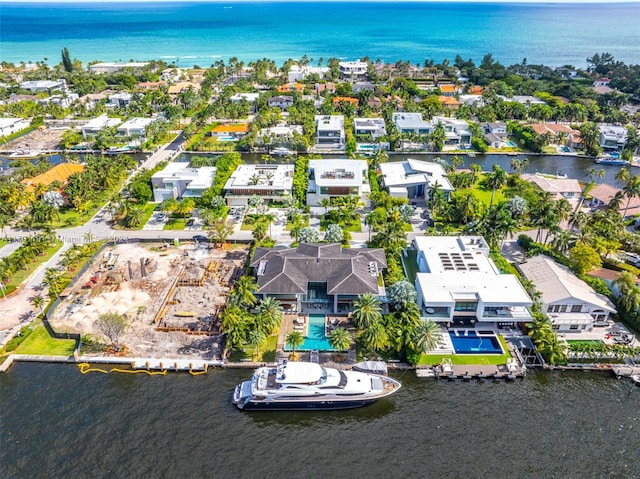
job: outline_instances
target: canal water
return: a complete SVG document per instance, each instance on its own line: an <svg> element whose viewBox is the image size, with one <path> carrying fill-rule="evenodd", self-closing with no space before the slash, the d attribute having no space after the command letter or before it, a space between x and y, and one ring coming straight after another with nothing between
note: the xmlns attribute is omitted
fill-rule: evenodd
<svg viewBox="0 0 640 479"><path fill-rule="evenodd" d="M233 387L252 373L248 370L216 370L197 377L176 373L160 376L90 373L83 376L75 365L17 363L0 378L0 474L4 479L23 478L331 478L342 477L363 478L510 478L539 477L586 478L595 477L640 478L640 388L604 373L560 372L537 372L515 382L450 382L416 378L412 371L394 374L404 384L401 390L391 397L361 409L331 412L239 412L230 403Z"/></svg>

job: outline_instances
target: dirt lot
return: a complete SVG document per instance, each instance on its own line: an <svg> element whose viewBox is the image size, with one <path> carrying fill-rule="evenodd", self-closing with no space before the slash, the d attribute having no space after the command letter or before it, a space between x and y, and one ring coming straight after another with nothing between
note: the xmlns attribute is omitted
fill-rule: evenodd
<svg viewBox="0 0 640 479"><path fill-rule="evenodd" d="M68 128L45 128L41 130L37 129L26 135L16 139L4 147L5 149L14 150L31 150L48 151L57 149L63 134Z"/></svg>
<svg viewBox="0 0 640 479"><path fill-rule="evenodd" d="M207 244L174 246L129 244L106 249L94 259L93 265L66 294L68 295L56 310L51 320L54 329L103 337L95 323L99 316L107 311L125 315L129 321L129 326L121 341L129 350L129 355L134 357L179 358L188 355L211 359L220 357L220 340L218 314L226 300L232 278L238 275L247 258L247 249L237 249L229 251L209 249Z"/></svg>

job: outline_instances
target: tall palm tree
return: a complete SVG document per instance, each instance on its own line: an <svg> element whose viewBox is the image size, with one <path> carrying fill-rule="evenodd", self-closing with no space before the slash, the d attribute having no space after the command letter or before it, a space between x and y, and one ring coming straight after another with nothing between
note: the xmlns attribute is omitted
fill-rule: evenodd
<svg viewBox="0 0 640 479"><path fill-rule="evenodd" d="M284 342L292 348L292 354L293 358L297 358L295 351L296 348L302 346L304 342L304 338L300 331L292 331L287 335Z"/></svg>
<svg viewBox="0 0 640 479"><path fill-rule="evenodd" d="M381 321L380 321L374 323L363 331L362 335L360 336L364 346L368 350L372 352L385 350L389 345L389 336L384 326Z"/></svg>
<svg viewBox="0 0 640 479"><path fill-rule="evenodd" d="M244 307L251 307L255 305L257 300L254 294L257 290L257 285L254 278L252 276L244 275L237 280L229 296L230 302L233 304Z"/></svg>
<svg viewBox="0 0 640 479"><path fill-rule="evenodd" d="M268 298L261 300L257 307L258 317L262 326L263 324L263 331L266 335L270 334L279 327L283 316L283 309L279 302L275 298L269 297Z"/></svg>
<svg viewBox="0 0 640 479"><path fill-rule="evenodd" d="M346 329L342 328L337 328L330 332L329 337L329 342L333 349L340 351L345 351L350 349L352 341L351 335Z"/></svg>
<svg viewBox="0 0 640 479"><path fill-rule="evenodd" d="M614 284L618 289L619 294L618 298L618 302L628 313L636 312L640 307L640 288L636 285L634 276L631 272L625 271L618 276L614 282Z"/></svg>
<svg viewBox="0 0 640 479"><path fill-rule="evenodd" d="M498 165L494 164L491 172L487 173L487 186L492 189L492 193L489 208L493 205L494 198L496 190L501 188L506 185L507 179L507 175L505 171Z"/></svg>
<svg viewBox="0 0 640 479"><path fill-rule="evenodd" d="M418 349L425 353L431 351L437 347L442 337L442 331L439 325L434 322L429 320L430 321L424 321L416 328L414 342Z"/></svg>
<svg viewBox="0 0 640 479"><path fill-rule="evenodd" d="M619 171L616 173L614 177L616 181L621 182L619 183L624 184L630 180L631 176L628 169L625 167L621 167Z"/></svg>
<svg viewBox="0 0 640 479"><path fill-rule="evenodd" d="M260 359L260 348L265 341L266 337L263 331L259 329L254 329L249 332L246 340L247 346L252 347L254 350L252 359Z"/></svg>
<svg viewBox="0 0 640 479"><path fill-rule="evenodd" d="M40 294L37 295L30 298L30 301L34 308L39 308L41 313L43 311L43 307L46 302L45 298Z"/></svg>
<svg viewBox="0 0 640 479"><path fill-rule="evenodd" d="M369 328L374 324L378 322L382 319L380 303L378 298L371 293L366 293L359 296L357 300L354 303L352 318L352 320L355 326L360 329L365 329Z"/></svg>
<svg viewBox="0 0 640 479"><path fill-rule="evenodd" d="M630 178L622 189L623 194L627 198L627 202L622 217L625 218L632 198L636 198L640 197L640 177L636 175Z"/></svg>

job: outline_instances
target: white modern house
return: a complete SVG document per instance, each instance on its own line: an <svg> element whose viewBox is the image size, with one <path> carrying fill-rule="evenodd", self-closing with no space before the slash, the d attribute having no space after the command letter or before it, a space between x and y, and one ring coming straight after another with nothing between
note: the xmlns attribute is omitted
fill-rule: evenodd
<svg viewBox="0 0 640 479"><path fill-rule="evenodd" d="M257 135L265 144L267 143L272 146L285 145L292 143L296 134L299 135L303 135L303 127L300 125L290 125L282 123L275 126L261 129Z"/></svg>
<svg viewBox="0 0 640 479"><path fill-rule="evenodd" d="M146 128L157 120L153 118L147 118L135 117L131 118L117 128L117 133L121 135L128 136L133 136L144 137L146 133Z"/></svg>
<svg viewBox="0 0 640 479"><path fill-rule="evenodd" d="M167 199L177 199L191 197L195 198L200 197L205 190L212 186L216 170L216 167L201 167L197 168L191 167L188 162L171 162L162 170L154 174L151 178L152 188L155 202L161 202Z"/></svg>
<svg viewBox="0 0 640 479"><path fill-rule="evenodd" d="M82 134L85 139L90 136L94 136L98 134L102 129L118 126L122 121L118 118L109 118L106 113L100 116L91 120L87 123L81 127Z"/></svg>
<svg viewBox="0 0 640 479"><path fill-rule="evenodd" d="M294 104L294 98L291 96L283 95L279 95L269 98L267 101L267 105L271 108L278 107L281 111L285 111Z"/></svg>
<svg viewBox="0 0 640 479"><path fill-rule="evenodd" d="M415 284L418 305L420 309L422 318L451 326L463 326L486 325L506 327L513 327L516 323L529 322L533 319L530 309L533 302L515 275L501 273L489 256L489 246L481 236L418 236L414 240L413 244L417 252L417 266L419 271L416 275Z"/></svg>
<svg viewBox="0 0 640 479"><path fill-rule="evenodd" d="M527 279L533 282L537 290L541 292L542 311L546 313L552 324L553 329L563 332L575 332L590 331L595 326L608 326L609 315L616 313L615 307L607 297L596 292L586 283L573 274L568 268L557 263L552 259L544 255L533 257L518 266Z"/></svg>
<svg viewBox="0 0 640 479"><path fill-rule="evenodd" d="M260 165L244 164L237 167L224 186L224 195L229 206L243 206L247 204L250 197L254 195L262 196L266 204L272 201L281 201L292 193L294 165L284 164Z"/></svg>
<svg viewBox="0 0 640 479"><path fill-rule="evenodd" d="M44 106L50 104L58 105L63 108L67 108L72 105L75 101L79 100L79 95L76 93L67 93L59 95L55 95L39 100L38 103Z"/></svg>
<svg viewBox="0 0 640 479"><path fill-rule="evenodd" d="M131 103L133 98L132 94L125 92L120 92L115 94L109 95L108 100L105 106L108 108L124 108L128 107Z"/></svg>
<svg viewBox="0 0 640 479"><path fill-rule="evenodd" d="M624 126L602 125L598 126L600 132L599 141L600 146L604 149L611 150L618 150L624 148L627 140L627 131Z"/></svg>
<svg viewBox="0 0 640 479"><path fill-rule="evenodd" d="M392 115L392 120L395 125L398 132L404 134L427 135L431 133L433 127L433 123L423 120L422 113L402 112L394 112Z"/></svg>
<svg viewBox="0 0 640 479"><path fill-rule="evenodd" d="M29 121L21 118L0 118L0 137L7 136L26 128L29 127L30 123Z"/></svg>
<svg viewBox="0 0 640 479"><path fill-rule="evenodd" d="M353 80L361 81L367 79L368 65L366 62L356 61L346 61L342 62L339 62L339 73L340 79Z"/></svg>
<svg viewBox="0 0 640 479"><path fill-rule="evenodd" d="M324 79L326 75L330 69L329 67L315 67L307 65L301 66L302 65L293 64L290 68L288 75L288 82L291 83L297 82L303 80L312 74L316 74L320 79Z"/></svg>
<svg viewBox="0 0 640 479"><path fill-rule="evenodd" d="M51 93L53 91L59 91L66 92L67 90L66 80L62 79L57 80L43 80L25 81L20 84L20 88L32 92L32 93L45 92Z"/></svg>
<svg viewBox="0 0 640 479"><path fill-rule="evenodd" d="M444 127L446 136L445 145L462 146L470 146L472 138L472 134L469 129L469 124L464 120L446 117L435 116L433 119L434 126L437 123L441 123Z"/></svg>
<svg viewBox="0 0 640 479"><path fill-rule="evenodd" d="M367 175L368 168L367 162L363 160L333 159L309 160L309 182L307 196L307 206L320 206L321 200L350 195L358 195L365 204L371 191Z"/></svg>
<svg viewBox="0 0 640 479"><path fill-rule="evenodd" d="M316 131L316 147L331 149L343 149L345 146L344 115L315 115Z"/></svg>
<svg viewBox="0 0 640 479"><path fill-rule="evenodd" d="M430 189L436 186L442 191L447 199L454 189L447 178L446 173L442 166L437 163L410 159L407 160L381 163L379 167L381 171L384 185L389 190L390 196L411 199L418 198L422 199L427 198Z"/></svg>
<svg viewBox="0 0 640 479"><path fill-rule="evenodd" d="M386 126L383 118L354 118L354 133L356 137L360 137L364 136L373 139L386 135Z"/></svg>
<svg viewBox="0 0 640 479"><path fill-rule="evenodd" d="M102 62L100 63L96 63L88 66L88 71L95 73L113 73L123 69L130 69L137 70L141 69L145 67L150 64L147 62Z"/></svg>

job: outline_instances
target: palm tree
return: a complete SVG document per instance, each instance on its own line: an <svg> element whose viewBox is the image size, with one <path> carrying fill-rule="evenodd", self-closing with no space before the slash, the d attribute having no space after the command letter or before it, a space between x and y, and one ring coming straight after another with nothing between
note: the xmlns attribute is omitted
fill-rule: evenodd
<svg viewBox="0 0 640 479"><path fill-rule="evenodd" d="M221 322L222 330L224 331L226 340L225 351L222 356L225 357L227 349L233 349L242 345L245 339L246 329L244 313L237 305L232 304L227 306L221 315Z"/></svg>
<svg viewBox="0 0 640 479"><path fill-rule="evenodd" d="M283 316L283 312L282 307L278 301L275 298L269 297L268 298L261 300L257 307L258 317L263 328L263 332L266 334L270 334L279 327Z"/></svg>
<svg viewBox="0 0 640 479"><path fill-rule="evenodd" d="M640 177L635 175L631 178L630 178L622 189L623 194L627 198L627 202L622 217L625 218L632 198L640 197Z"/></svg>
<svg viewBox="0 0 640 479"><path fill-rule="evenodd" d="M247 307L251 307L255 305L257 300L254 294L257 290L257 285L254 278L251 276L245 275L237 280L229 296L230 304Z"/></svg>
<svg viewBox="0 0 640 479"><path fill-rule="evenodd" d="M40 308L40 312L44 311L43 310L44 305L46 302L45 298L40 294L37 295L30 298L30 301L34 308Z"/></svg>
<svg viewBox="0 0 640 479"><path fill-rule="evenodd" d="M636 285L634 277L631 272L626 271L619 274L614 284L618 289L619 294L618 298L618 302L627 312L632 313L637 311L640 307L640 288Z"/></svg>
<svg viewBox="0 0 640 479"><path fill-rule="evenodd" d="M294 360L298 358L295 352L295 348L302 346L304 342L304 338L301 333L302 332L296 331L292 331L287 335L285 339L285 343L289 345L292 349L292 357Z"/></svg>
<svg viewBox="0 0 640 479"><path fill-rule="evenodd" d="M378 298L371 293L366 293L359 296L357 300L354 303L352 318L352 320L355 326L360 329L367 329L382 319L380 303Z"/></svg>
<svg viewBox="0 0 640 479"><path fill-rule="evenodd" d="M432 321L428 320L429 321L424 321L415 329L414 343L418 349L425 353L434 350L439 343L442 337L442 331L439 325Z"/></svg>
<svg viewBox="0 0 640 479"><path fill-rule="evenodd" d="M212 225L209 232L209 240L217 246L218 244L223 245L231 234L233 234L234 228L233 224L220 220Z"/></svg>
<svg viewBox="0 0 640 479"><path fill-rule="evenodd" d="M337 328L330 332L329 337L329 342L333 349L341 351L345 351L350 349L352 341L351 335L346 329L342 328Z"/></svg>
<svg viewBox="0 0 640 479"><path fill-rule="evenodd" d="M260 352L259 350L261 346L265 341L266 337L263 331L257 328L249 332L246 342L247 342L247 346L254 348L253 359L260 359Z"/></svg>
<svg viewBox="0 0 640 479"><path fill-rule="evenodd" d="M46 268L44 276L42 283L43 286L49 288L49 294L50 296L52 291L58 299L59 297L59 293L62 287L62 283L63 281L62 276L62 272L54 268Z"/></svg>
<svg viewBox="0 0 640 479"><path fill-rule="evenodd" d="M252 236L255 242L258 243L263 240L266 236L267 235L268 225L264 222L259 222L255 224L252 232Z"/></svg>
<svg viewBox="0 0 640 479"><path fill-rule="evenodd" d="M616 173L614 177L616 181L621 182L619 183L624 184L629 181L631 177L629 171L626 167L621 167L619 171Z"/></svg>
<svg viewBox="0 0 640 479"><path fill-rule="evenodd" d="M370 351L381 351L385 349L389 346L389 337L382 322L380 321L374 323L362 332L361 339L365 348Z"/></svg>
<svg viewBox="0 0 640 479"><path fill-rule="evenodd" d="M491 172L487 173L487 186L492 189L492 193L489 207L491 207L493 204L496 189L501 189L506 184L507 180L507 175L505 171L498 165L494 164Z"/></svg>
<svg viewBox="0 0 640 479"><path fill-rule="evenodd" d="M304 227L304 223L302 215L295 214L292 219L290 230L290 234L293 239L297 242L299 238L300 232Z"/></svg>

